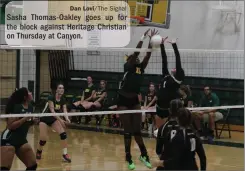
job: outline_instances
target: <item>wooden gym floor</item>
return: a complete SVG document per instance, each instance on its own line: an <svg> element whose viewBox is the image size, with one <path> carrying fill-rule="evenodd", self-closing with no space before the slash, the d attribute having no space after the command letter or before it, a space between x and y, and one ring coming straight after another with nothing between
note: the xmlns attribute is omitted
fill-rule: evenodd
<svg viewBox="0 0 245 171"><path fill-rule="evenodd" d="M61 158L62 150L60 143L59 136L51 130L49 128L49 138L43 152L43 158L38 163L38 170L62 170L66 171L73 170L127 170L127 168L124 159L124 152L123 137L118 134L112 134L100 132L71 129L67 129L69 146L68 151L72 159L72 164L64 163ZM244 148L227 147L225 146L209 145L205 144L204 146L206 151L208 167L206 168L209 170L244 170ZM154 167L153 169L148 169L137 159L140 154L137 144L133 141L131 150L136 166L136 170L155 170L155 167L160 164L155 153L155 138L144 138L147 149L152 163ZM38 142L38 127L35 126L30 129L28 136L28 141L35 150ZM15 158L12 168L12 170L22 170L26 168L19 159ZM1 121L0 129L3 130L5 126Z"/></svg>

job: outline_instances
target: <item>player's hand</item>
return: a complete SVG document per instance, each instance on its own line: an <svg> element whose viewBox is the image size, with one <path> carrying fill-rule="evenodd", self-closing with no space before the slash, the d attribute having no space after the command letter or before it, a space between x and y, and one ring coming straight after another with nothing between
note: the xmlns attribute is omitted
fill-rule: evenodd
<svg viewBox="0 0 245 171"><path fill-rule="evenodd" d="M68 118L66 118L66 123L71 123L70 119Z"/></svg>
<svg viewBox="0 0 245 171"><path fill-rule="evenodd" d="M147 36L149 31L151 30L149 28L144 34L144 36Z"/></svg>
<svg viewBox="0 0 245 171"><path fill-rule="evenodd" d="M150 35L147 35L151 38L150 39L155 35L159 34L158 31L159 30L154 30L156 29L152 30L151 31Z"/></svg>
<svg viewBox="0 0 245 171"><path fill-rule="evenodd" d="M171 41L168 41L168 43L175 44L177 42L178 38L174 38L176 39L172 39Z"/></svg>
<svg viewBox="0 0 245 171"><path fill-rule="evenodd" d="M164 42L168 39L168 35L167 37L164 38L163 36L162 41L161 43L164 44Z"/></svg>
<svg viewBox="0 0 245 171"><path fill-rule="evenodd" d="M34 124L38 124L40 120L39 118L35 117L33 119Z"/></svg>
<svg viewBox="0 0 245 171"><path fill-rule="evenodd" d="M31 121L32 119L32 117L24 117L24 121Z"/></svg>

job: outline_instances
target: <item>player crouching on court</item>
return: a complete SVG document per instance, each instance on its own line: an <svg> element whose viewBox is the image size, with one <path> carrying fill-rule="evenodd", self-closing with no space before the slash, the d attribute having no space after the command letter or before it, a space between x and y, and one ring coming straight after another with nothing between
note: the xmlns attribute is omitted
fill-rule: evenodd
<svg viewBox="0 0 245 171"><path fill-rule="evenodd" d="M30 117L17 118L7 118L6 120L7 124L7 128L3 131L1 135L0 148L0 170L5 171L10 170L14 159L15 153L17 156L25 165L27 167L26 170L37 170L37 165L34 152L33 151L27 140L27 136L29 128L33 123L34 119L33 121ZM13 93L10 98L6 106L6 114L28 114L33 112L33 108L30 104L31 100L32 100L32 96L31 92L29 92L27 88L20 88Z"/></svg>
<svg viewBox="0 0 245 171"><path fill-rule="evenodd" d="M37 150L36 157L37 159L41 159L42 151L43 148L46 143L48 135L47 132L47 127L50 126L53 130L59 134L62 143L63 149L63 154L62 156L64 161L71 162L71 160L67 152L67 135L65 131L66 126L66 122L70 123L68 116L65 116L66 121L64 121L61 117L57 116L50 116L46 117L42 117L41 116L39 125L40 135L40 139ZM64 88L63 84L58 84L57 87L55 95L52 95L48 97L48 105L45 106L44 112L47 113L63 113L61 112L67 113L66 102L64 95L63 97L64 92Z"/></svg>
<svg viewBox="0 0 245 171"><path fill-rule="evenodd" d="M177 121L179 125L179 129L175 130L172 130L169 134L167 141L168 139L169 145L168 143L167 153L164 153L164 167L160 166L158 166L156 170L199 170L196 161L195 157L196 153L198 154L200 161L200 166L202 171L206 171L206 157L204 149L200 139L199 138L191 128L192 124L192 114L189 110L185 108L182 108L178 110L177 119ZM166 150L165 148L164 151Z"/></svg>

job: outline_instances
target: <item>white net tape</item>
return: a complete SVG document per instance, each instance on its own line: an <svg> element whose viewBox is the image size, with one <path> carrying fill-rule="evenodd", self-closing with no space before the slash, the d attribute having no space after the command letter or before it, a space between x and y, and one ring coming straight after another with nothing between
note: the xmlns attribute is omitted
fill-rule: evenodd
<svg viewBox="0 0 245 171"><path fill-rule="evenodd" d="M0 49L7 50L14 50L18 49L35 50L72 50L91 51L102 51L109 52L107 51L128 52L160 52L160 48L155 49L143 48L129 48L125 47L117 48L104 48L94 47L84 48L76 47L60 46L26 46L0 45ZM227 52L232 53L244 53L244 50L219 50L201 49L179 49L179 51L184 52L199 52L220 53L218 52L223 53ZM166 49L167 53L169 51L171 51L172 53L173 49Z"/></svg>
<svg viewBox="0 0 245 171"><path fill-rule="evenodd" d="M96 115L100 115L119 114L123 114L142 113L154 113L157 111L154 109L150 109L152 110L131 110L113 111L102 111L88 112L84 112L66 113L39 113L33 114L35 113L29 114L2 114L1 113L0 118L5 118L24 117L37 117L56 116L77 116ZM227 106L209 107L205 107L187 108L191 111L197 111L214 110L218 110L225 109L223 110L232 109L244 109L244 105L236 105L232 106Z"/></svg>

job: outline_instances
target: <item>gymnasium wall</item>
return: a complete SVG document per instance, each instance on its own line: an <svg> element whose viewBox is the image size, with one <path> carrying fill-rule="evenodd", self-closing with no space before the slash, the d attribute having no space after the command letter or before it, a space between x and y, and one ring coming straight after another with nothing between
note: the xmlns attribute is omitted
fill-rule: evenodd
<svg viewBox="0 0 245 171"><path fill-rule="evenodd" d="M238 32L234 32L233 24L229 23L223 29L219 29L221 16L218 12L213 12L211 7L219 2L215 1L171 1L171 20L169 29L158 29L163 36L175 37L179 37L178 44L180 49L208 49L231 50L243 50L244 44L244 19L242 14L240 24L238 27ZM189 76L206 76L226 78L237 78L244 79L244 53L229 53L213 53L201 52L197 50L193 51L183 50L185 51L181 51L183 58L183 66L188 69L186 71ZM124 61L123 57L125 53L114 52L109 55L105 53L98 56L90 56L85 52L75 52L74 55L75 65L75 69L113 71L122 71L122 65ZM20 81L23 86L27 85L28 80L34 80L35 70L35 59L33 51L21 52L21 72L23 76ZM48 70L47 53L41 53L41 92L45 90L49 87L48 80L49 82ZM160 54L154 53L146 73L155 74L160 74ZM128 47L135 47L139 39L147 27L137 27L132 29L132 38ZM5 44L4 26L0 24L0 44ZM169 59L170 63L169 68L174 67L174 59L171 53ZM243 11L244 1L238 1ZM168 44L166 48L170 49L172 48ZM4 59L2 53L0 61ZM145 43L144 48L148 45ZM227 0L226 3L230 3Z"/></svg>
<svg viewBox="0 0 245 171"><path fill-rule="evenodd" d="M165 36L169 36L169 38L179 38L178 43L179 49L185 49L181 51L183 66L186 70L186 73L190 76L215 77L226 78L231 78L244 79L244 52L230 52L233 50L244 50L244 19L242 14L241 16L240 23L235 31L234 25L229 17L223 28L221 27L224 20L224 16L222 17L220 12L212 10L213 6L219 3L216 1L171 1L171 14L170 29L158 29L161 35ZM98 70L115 71L119 72L122 71L122 67L124 60L123 58L127 52L120 53L115 52L114 56L110 53L101 53L100 55L90 56L85 53L74 53L75 68L79 70ZM161 73L161 67L159 63L161 61L160 54L154 52L151 61L145 73L153 74L157 74ZM130 44L126 47L136 47L136 45L142 35L149 27L136 27L132 29L132 38ZM173 54L169 53L169 61L170 63L169 68L174 67L174 61ZM244 13L244 1L237 1L238 3ZM199 49L222 50L224 51L216 51L209 52L197 50ZM171 45L166 45L166 49L172 49ZM229 5L232 3L225 0L225 4ZM99 64L94 64L95 60L99 62ZM147 43L145 43L143 47L147 47ZM114 66L116 62L118 65Z"/></svg>

